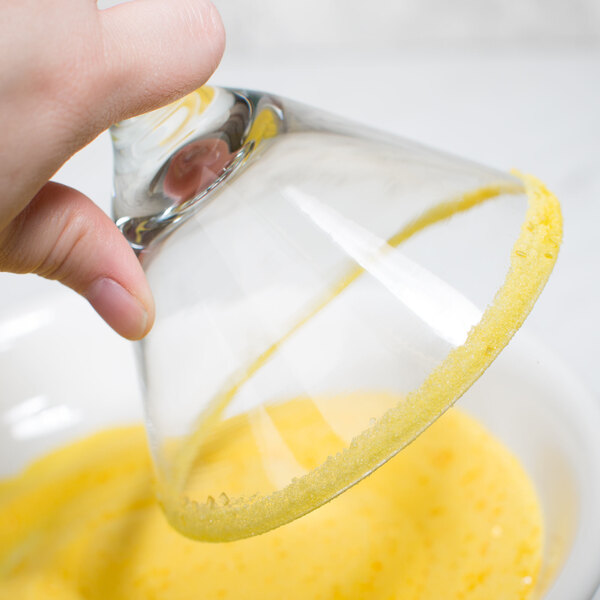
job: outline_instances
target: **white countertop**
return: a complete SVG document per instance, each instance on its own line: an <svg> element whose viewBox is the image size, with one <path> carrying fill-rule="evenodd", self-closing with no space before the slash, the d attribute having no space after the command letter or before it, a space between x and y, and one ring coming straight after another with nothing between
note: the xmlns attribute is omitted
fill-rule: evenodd
<svg viewBox="0 0 600 600"><path fill-rule="evenodd" d="M597 228L600 224L600 49L583 48L519 51L510 52L453 50L449 52L416 50L384 56L325 56L247 61L226 57L212 82L216 84L269 90L503 170L515 167L540 177L562 202L565 224L564 244L554 274L525 326L572 368L600 400L600 369L596 368L600 330L597 307L600 302L600 248ZM108 136L104 134L73 158L57 175L57 180L76 186L109 212L111 187L111 152ZM72 292L57 292L58 284L34 277L0 274L0 320L28 299L52 292L49 302Z"/></svg>

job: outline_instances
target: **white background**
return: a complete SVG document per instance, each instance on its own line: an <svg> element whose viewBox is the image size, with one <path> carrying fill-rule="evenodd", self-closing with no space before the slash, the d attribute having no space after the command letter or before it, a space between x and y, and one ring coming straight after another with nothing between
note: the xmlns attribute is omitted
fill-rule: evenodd
<svg viewBox="0 0 600 600"><path fill-rule="evenodd" d="M500 169L516 168L539 176L562 201L565 223L564 244L553 276L524 327L535 336L575 372L600 403L600 369L598 365L600 280L600 0L370 0L305 0L293 3L281 0L216 0L228 30L228 50L212 83L261 89L287 96ZM81 189L106 210L110 211L111 179L111 148L105 133L67 164L55 178ZM0 324L28 304L61 302L74 294L38 277L0 274ZM45 367L34 361L19 378L32 378ZM86 351L81 360L93 360L94 352ZM106 369L107 379L119 375Z"/></svg>

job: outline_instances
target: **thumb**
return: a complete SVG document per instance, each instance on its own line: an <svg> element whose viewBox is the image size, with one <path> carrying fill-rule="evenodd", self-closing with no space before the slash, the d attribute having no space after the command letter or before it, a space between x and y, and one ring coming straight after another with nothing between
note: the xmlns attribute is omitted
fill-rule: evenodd
<svg viewBox="0 0 600 600"><path fill-rule="evenodd" d="M99 97L109 112L108 116L111 122L138 114L165 104L192 91L206 82L219 63L224 49L225 35L220 17L214 5L208 0L135 0L99 12L103 35L104 55L106 70L100 82L102 89Z"/></svg>
<svg viewBox="0 0 600 600"><path fill-rule="evenodd" d="M56 279L86 297L103 319L119 334L129 339L140 339L151 329L154 317L154 306L152 296L139 261L125 239L109 217L88 198L76 190L51 181L45 185L32 201L7 228L0 232L0 270L18 273L35 273L49 279Z"/></svg>

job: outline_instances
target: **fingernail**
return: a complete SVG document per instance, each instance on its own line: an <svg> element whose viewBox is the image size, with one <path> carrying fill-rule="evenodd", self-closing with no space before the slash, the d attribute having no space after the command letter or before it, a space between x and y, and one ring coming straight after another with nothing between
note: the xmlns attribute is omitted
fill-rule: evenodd
<svg viewBox="0 0 600 600"><path fill-rule="evenodd" d="M137 340L145 335L148 322L148 313L140 301L117 282L110 278L102 278L93 282L84 295L97 312L117 333L131 340Z"/></svg>

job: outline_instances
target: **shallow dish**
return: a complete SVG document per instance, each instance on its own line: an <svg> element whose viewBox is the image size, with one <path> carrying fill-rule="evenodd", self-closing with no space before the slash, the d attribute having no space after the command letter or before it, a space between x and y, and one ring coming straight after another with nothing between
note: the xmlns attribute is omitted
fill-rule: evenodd
<svg viewBox="0 0 600 600"><path fill-rule="evenodd" d="M545 519L545 546L539 597L551 600L581 600L600 599L600 592L593 596L600 583L600 432L600 407L571 372L541 345L521 332L484 375L459 402L459 406L476 417L518 456L537 488ZM133 346L119 338L104 326L86 303L69 292L60 290L0 318L0 380L3 386L0 401L0 478L15 473L37 456L69 441L105 427L142 421L141 394L136 374Z"/></svg>

